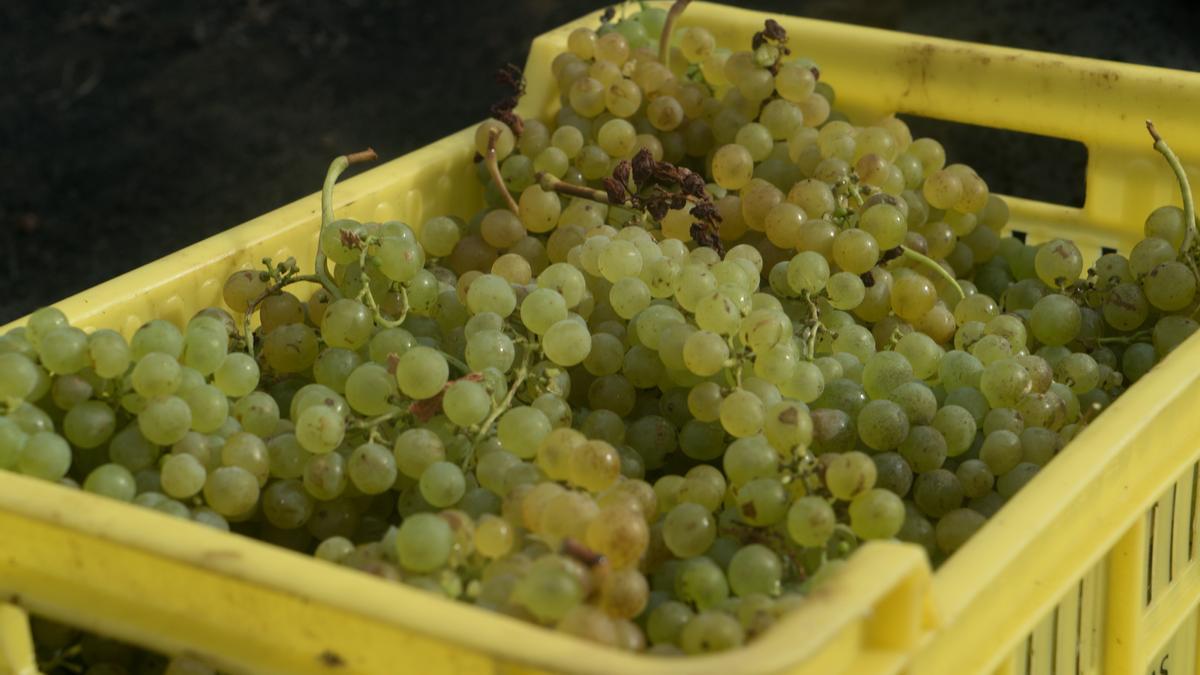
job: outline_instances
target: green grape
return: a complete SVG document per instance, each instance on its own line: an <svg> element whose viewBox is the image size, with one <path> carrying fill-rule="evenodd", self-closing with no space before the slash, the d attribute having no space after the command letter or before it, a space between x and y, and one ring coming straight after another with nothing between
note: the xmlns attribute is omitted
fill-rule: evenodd
<svg viewBox="0 0 1200 675"><path fill-rule="evenodd" d="M174 325L167 321L159 319L155 319L144 324L136 331L130 343L133 359L138 361L147 354L153 352L160 352L177 359L183 355L184 339L182 334Z"/></svg>
<svg viewBox="0 0 1200 675"><path fill-rule="evenodd" d="M221 449L221 464L225 466L237 466L244 469L254 475L261 487L270 475L270 458L268 449L265 442L260 438L252 434L244 432L239 432L230 436L225 442Z"/></svg>
<svg viewBox="0 0 1200 675"><path fill-rule="evenodd" d="M798 254L787 263L787 282L795 293L819 293L824 289L830 277L830 270L826 259L819 253L811 251L805 251Z"/></svg>
<svg viewBox="0 0 1200 675"><path fill-rule="evenodd" d="M938 407L936 397L932 390L922 382L913 381L901 385L892 390L888 398L900 406L911 424L929 424L935 416Z"/></svg>
<svg viewBox="0 0 1200 675"><path fill-rule="evenodd" d="M1034 305L1030 319L1030 328L1034 336L1043 344L1052 346L1065 345L1078 335L1081 322L1080 310L1073 300L1064 295L1052 294L1042 298Z"/></svg>
<svg viewBox="0 0 1200 675"><path fill-rule="evenodd" d="M1023 455L1022 444L1019 436L1008 430L997 430L990 433L985 437L979 452L979 459L986 463L993 474L999 476L1005 474L1019 463Z"/></svg>
<svg viewBox="0 0 1200 675"><path fill-rule="evenodd" d="M21 451L29 437L16 422L6 417L0 417L0 469L12 469L17 464Z"/></svg>
<svg viewBox="0 0 1200 675"><path fill-rule="evenodd" d="M911 366L914 377L921 379L928 379L938 372L945 353L930 337L920 332L913 332L905 335L896 343L895 351L905 357Z"/></svg>
<svg viewBox="0 0 1200 675"><path fill-rule="evenodd" d="M962 503L964 496L963 488L955 474L945 469L939 469L918 476L914 484L913 497L916 504L924 514L931 517L938 518L958 508Z"/></svg>
<svg viewBox="0 0 1200 675"><path fill-rule="evenodd" d="M321 337L330 346L356 350L365 345L370 338L374 324L370 310L357 300L343 298L332 302L326 310L321 322Z"/></svg>
<svg viewBox="0 0 1200 675"><path fill-rule="evenodd" d="M174 358L162 353L150 353L138 361L131 374L131 382L136 392L145 397L165 396L175 393L181 383L182 375L180 365Z"/></svg>
<svg viewBox="0 0 1200 675"><path fill-rule="evenodd" d="M252 393L259 384L260 372L257 362L251 357L246 354L237 352L226 355L213 374L213 384L227 396L238 398Z"/></svg>
<svg viewBox="0 0 1200 675"><path fill-rule="evenodd" d="M16 470L25 475L50 481L58 481L64 477L72 462L71 450L66 440L51 431L38 431L28 435L16 461Z"/></svg>
<svg viewBox="0 0 1200 675"><path fill-rule="evenodd" d="M190 454L170 454L163 462L161 466L161 484L163 491L169 496L176 499L188 499L198 494L204 487L207 477L207 469L196 457Z"/></svg>
<svg viewBox="0 0 1200 675"><path fill-rule="evenodd" d="M179 397L167 396L147 401L146 406L137 416L138 427L144 437L152 443L159 445L171 445L182 439L192 425L192 413L187 402Z"/></svg>
<svg viewBox="0 0 1200 675"><path fill-rule="evenodd" d="M316 454L330 453L342 443L346 429L345 420L342 414L335 409L326 405L312 405L301 411L295 421L295 436L300 445L310 452Z"/></svg>
<svg viewBox="0 0 1200 675"><path fill-rule="evenodd" d="M684 627L692 620L695 614L689 606L681 602L673 600L666 600L652 609L646 620L646 635L652 644L673 645L677 643Z"/></svg>
<svg viewBox="0 0 1200 675"><path fill-rule="evenodd" d="M808 446L813 441L813 421L806 406L800 403L780 400L766 407L762 428L767 442L778 451L788 455Z"/></svg>
<svg viewBox="0 0 1200 675"><path fill-rule="evenodd" d="M37 345L38 354L44 367L51 372L57 374L70 374L80 371L88 365L87 336L82 330L68 326L62 326L50 330L41 337Z"/></svg>
<svg viewBox="0 0 1200 675"><path fill-rule="evenodd" d="M351 408L362 415L371 416L382 415L394 409L390 400L397 392L396 378L392 376L384 366L372 362L358 366L345 381L345 397Z"/></svg>
<svg viewBox="0 0 1200 675"><path fill-rule="evenodd" d="M730 588L738 596L745 597L756 593L774 597L780 593L783 574L783 564L778 555L770 549L760 544L752 544L738 550L733 556L728 566L727 574ZM901 515L903 510L901 505Z"/></svg>
<svg viewBox="0 0 1200 675"><path fill-rule="evenodd" d="M898 495L907 495L912 484L913 478L913 470L902 456L894 452L887 452L873 455L872 459L876 466L876 487L886 489Z"/></svg>
<svg viewBox="0 0 1200 675"><path fill-rule="evenodd" d="M271 368L281 373L299 373L311 367L318 355L318 341L313 329L303 324L288 324L280 327L268 334L263 341L262 354Z"/></svg>
<svg viewBox="0 0 1200 675"><path fill-rule="evenodd" d="M444 461L438 461L429 465L421 475L419 482L419 487L421 495L428 503L437 508L445 508L453 505L459 501L465 493L466 487L465 478L460 468L455 464Z"/></svg>
<svg viewBox="0 0 1200 675"><path fill-rule="evenodd" d="M1031 390L1032 384L1030 374L1016 359L1000 359L987 366L980 378L979 391L983 393L991 407L1016 407L1023 396Z"/></svg>
<svg viewBox="0 0 1200 675"><path fill-rule="evenodd" d="M718 606L728 598L729 588L725 573L712 559L701 555L684 560L675 576L674 584L676 596L681 600L689 602L701 610L711 609Z"/></svg>
<svg viewBox="0 0 1200 675"><path fill-rule="evenodd" d="M846 310L853 310L861 304L866 294L866 288L861 278L857 275L844 271L833 274L829 279L826 286L826 291L829 297L831 305L837 309Z"/></svg>
<svg viewBox="0 0 1200 675"><path fill-rule="evenodd" d="M1136 244L1131 251L1129 257L1129 266L1131 274L1136 278L1146 277L1157 265L1175 260L1178 255L1176 249L1168 241L1155 237L1147 237Z"/></svg>
<svg viewBox="0 0 1200 675"><path fill-rule="evenodd" d="M985 462L977 459L970 459L961 463L956 471L956 476L963 488L966 497L972 499L984 497L992 491L995 479L994 474Z"/></svg>
<svg viewBox="0 0 1200 675"><path fill-rule="evenodd" d="M208 506L220 515L227 517L240 517L252 510L259 499L259 481L249 472L237 466L228 466L219 468L208 474L203 490L204 499Z"/></svg>
<svg viewBox="0 0 1200 675"><path fill-rule="evenodd" d="M905 508L902 500L893 493L885 489L875 488L861 493L852 500L849 508L851 527L855 535L863 540L892 538L900 531L905 519Z"/></svg>
<svg viewBox="0 0 1200 675"><path fill-rule="evenodd" d="M870 233L857 229L846 229L837 234L833 242L832 253L834 262L846 272L860 275L870 270L878 262L880 255L880 248L878 243Z"/></svg>
<svg viewBox="0 0 1200 675"><path fill-rule="evenodd" d="M688 336L684 344L683 353L684 363L689 371L699 376L708 376L720 372L729 356L729 350L725 341L718 334L707 331L698 331Z"/></svg>
<svg viewBox="0 0 1200 675"><path fill-rule="evenodd" d="M909 434L909 421L902 408L894 402L884 399L877 399L867 403L858 414L857 427L859 436L868 447L880 451L897 448Z"/></svg>
<svg viewBox="0 0 1200 675"><path fill-rule="evenodd" d="M664 543L673 554L681 558L689 558L703 554L711 545L716 536L716 522L711 513L707 508L693 502L684 502L673 507L667 514L663 522L662 534Z"/></svg>
<svg viewBox="0 0 1200 675"><path fill-rule="evenodd" d="M911 467L913 472L920 474L941 468L948 454L948 445L943 435L933 426L915 426L910 429L909 434L899 447L899 453Z"/></svg>
<svg viewBox="0 0 1200 675"><path fill-rule="evenodd" d="M752 154L746 147L736 144L727 144L718 149L713 156L711 168L714 181L721 187L730 190L740 189L747 185L753 177L754 161Z"/></svg>
<svg viewBox="0 0 1200 675"><path fill-rule="evenodd" d="M788 511L786 525L789 536L799 545L809 547L823 547L832 535L836 522L836 515L827 501L820 497L809 495L800 498L793 502Z"/></svg>
<svg viewBox="0 0 1200 675"><path fill-rule="evenodd" d="M261 499L263 515L272 526L285 530L292 530L306 524L311 520L316 507L313 497L308 494L302 482L294 479L274 481L263 491ZM322 542L323 550L318 545L318 552L331 557L340 554L343 558L350 552L343 549L339 552L329 550L335 546L328 543L336 538L331 537ZM342 540L349 544L348 540Z"/></svg>
<svg viewBox="0 0 1200 675"><path fill-rule="evenodd" d="M432 257L446 257L452 253L461 236L458 224L451 217L439 216L427 220L418 233L418 239L423 249ZM527 124L527 131L531 130Z"/></svg>
<svg viewBox="0 0 1200 675"><path fill-rule="evenodd" d="M1184 309L1192 303L1196 292L1196 277L1185 264L1172 260L1157 265L1149 271L1141 283L1149 303L1157 309L1165 311L1176 311Z"/></svg>
<svg viewBox="0 0 1200 675"><path fill-rule="evenodd" d="M786 517L789 503L789 497L782 483L777 478L758 478L748 482L738 489L736 497L738 512L743 520L751 525L764 526L773 525L780 522Z"/></svg>
<svg viewBox="0 0 1200 675"><path fill-rule="evenodd" d="M1042 282L1051 287L1065 287L1077 280L1083 269L1083 258L1075 244L1069 240L1055 239L1038 247L1034 263L1037 276Z"/></svg>
<svg viewBox="0 0 1200 675"><path fill-rule="evenodd" d="M985 524L986 517L972 509L966 508L960 508L949 512L940 518L936 526L936 539L939 549L947 555L956 551Z"/></svg>
<svg viewBox="0 0 1200 675"><path fill-rule="evenodd" d="M997 480L996 490L999 495L1005 498L1010 498L1036 476L1041 467L1031 463L1020 463Z"/></svg>
<svg viewBox="0 0 1200 675"><path fill-rule="evenodd" d="M86 491L122 501L131 501L136 494L137 490L133 474L126 468L118 464L108 463L100 466L90 472L84 482L82 487Z"/></svg>
<svg viewBox="0 0 1200 675"><path fill-rule="evenodd" d="M1137 342L1126 348L1122 356L1122 372L1131 383L1137 381L1153 367L1157 360L1157 354L1152 344L1141 342Z"/></svg>
<svg viewBox="0 0 1200 675"><path fill-rule="evenodd" d="M903 355L893 351L886 351L873 354L865 360L862 376L862 383L868 395L872 398L886 398L895 388L908 382L913 379L913 370L909 362Z"/></svg>
<svg viewBox="0 0 1200 675"><path fill-rule="evenodd" d="M1191 318L1174 315L1160 318L1155 325L1153 332L1153 343L1156 351L1160 356L1164 356L1172 351L1195 332L1200 325Z"/></svg>
<svg viewBox="0 0 1200 675"><path fill-rule="evenodd" d="M491 409L491 399L484 386L476 382L468 380L458 380L451 384L447 389L443 398L443 410L448 418L457 425L466 427L481 423Z"/></svg>
<svg viewBox="0 0 1200 675"><path fill-rule="evenodd" d="M207 316L196 316L188 325L184 343L184 363L205 375L212 374L220 364L228 351L229 337L225 325L218 319ZM296 310L302 313L297 302ZM295 300L294 296L282 296Z"/></svg>
<svg viewBox="0 0 1200 675"><path fill-rule="evenodd" d="M401 565L408 570L420 573L433 571L443 566L449 560L454 544L454 533L447 521L435 514L419 513L408 517L402 523L395 537L396 555Z"/></svg>
<svg viewBox="0 0 1200 675"><path fill-rule="evenodd" d="M0 354L0 398L22 399L30 396L37 388L39 377L39 369L37 365L23 354L11 352Z"/></svg>
<svg viewBox="0 0 1200 675"><path fill-rule="evenodd" d="M996 361L1012 357L1014 350L1008 340L998 335L984 335L971 345L970 351L985 367Z"/></svg>
<svg viewBox="0 0 1200 675"><path fill-rule="evenodd" d="M26 326L25 336L31 346L37 348L43 336L54 329L68 326L69 322L64 314L58 309L54 307L44 307L33 312L30 316Z"/></svg>
<svg viewBox="0 0 1200 675"><path fill-rule="evenodd" d="M384 328L376 333L369 342L369 355L371 360L385 366L392 355L399 357L417 344L414 336L408 331L402 328ZM358 360L351 361L346 354L355 354L346 350L333 348L327 350L322 354L337 354L336 366L330 367L331 375L336 372L342 382L358 364ZM314 375L317 368L314 364Z"/></svg>
<svg viewBox="0 0 1200 675"><path fill-rule="evenodd" d="M547 358L552 362L560 366L572 366L581 363L587 356L591 348L591 337L586 326L573 320L567 319L556 322L548 329L543 337L542 346Z"/></svg>
<svg viewBox="0 0 1200 675"><path fill-rule="evenodd" d="M530 406L517 406L510 409L500 416L497 426L497 436L503 448L521 458L530 459L535 458L539 446L550 432L552 428L549 420L541 410Z"/></svg>
<svg viewBox="0 0 1200 675"><path fill-rule="evenodd" d="M750 392L738 389L726 396L720 405L719 414L722 425L728 433L738 438L742 438L755 435L762 429L765 414L763 404L759 398Z"/></svg>
<svg viewBox="0 0 1200 675"><path fill-rule="evenodd" d="M932 309L938 299L937 291L932 282L922 276L915 274L911 274L901 277L896 277L893 282L890 294L890 299L894 312L903 319L910 322L916 322Z"/></svg>
<svg viewBox="0 0 1200 675"><path fill-rule="evenodd" d="M322 454L310 455L304 467L302 478L305 490L314 498L324 501L334 500L343 494L346 489L348 482L345 457L341 453L333 452Z"/></svg>
<svg viewBox="0 0 1200 675"><path fill-rule="evenodd" d="M90 363L98 376L107 379L119 377L126 372L131 361L131 350L123 337L118 333L111 330L103 329L93 332L88 339L88 352Z"/></svg>
<svg viewBox="0 0 1200 675"><path fill-rule="evenodd" d="M1144 236L1148 238L1155 237L1168 241L1174 250L1181 250L1186 236L1187 226L1183 210L1173 205L1157 207L1146 219L1144 227Z"/></svg>
<svg viewBox="0 0 1200 675"><path fill-rule="evenodd" d="M264 392L255 391L240 399L235 403L230 413L233 418L247 431L264 438L270 436L278 425L280 418L280 413L278 405L272 397Z"/></svg>
<svg viewBox="0 0 1200 675"><path fill-rule="evenodd" d="M680 648L687 654L698 654L724 651L734 649L741 646L747 637L738 620L723 612L713 611L703 611L688 622L681 631L678 640Z"/></svg>
<svg viewBox="0 0 1200 675"><path fill-rule="evenodd" d="M218 431L228 418L229 408L228 398L216 387L209 385L202 385L179 392L179 398L183 400L187 406L190 413L191 429L204 433L210 433Z"/></svg>
<svg viewBox="0 0 1200 675"><path fill-rule="evenodd" d="M772 349L755 361L755 370L758 375L760 362L764 371L761 375L774 383L780 376L786 376L786 380L779 384L782 394L805 403L812 403L822 395L827 377L814 362L795 360L792 350L777 347ZM788 377L788 368L777 359L771 357L774 356L787 357L792 366Z"/></svg>
<svg viewBox="0 0 1200 675"><path fill-rule="evenodd" d="M733 335L740 327L742 318L740 310L732 300L718 292L712 294L698 302L695 308L696 324L703 330L723 335ZM614 290L618 287L614 286Z"/></svg>
<svg viewBox="0 0 1200 675"><path fill-rule="evenodd" d="M401 394L413 399L426 399L442 391L449 378L449 366L444 356L436 350L423 346L416 346L406 352L401 356L395 369L396 377Z"/></svg>

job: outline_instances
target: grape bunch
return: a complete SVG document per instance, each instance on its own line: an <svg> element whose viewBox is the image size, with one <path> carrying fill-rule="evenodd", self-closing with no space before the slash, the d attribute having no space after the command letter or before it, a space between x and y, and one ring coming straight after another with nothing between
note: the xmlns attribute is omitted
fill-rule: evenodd
<svg viewBox="0 0 1200 675"><path fill-rule="evenodd" d="M127 339L109 330L86 334L51 307L0 339L0 467L311 553L316 557L625 650L693 654L734 648L761 633L838 570L863 541L894 538L922 546L936 565L958 549L1105 407L1196 330L1197 238L1187 183L1184 209L1163 205L1145 220L1145 238L1127 254L1107 253L1090 265L1068 239L1032 244L1004 235L1009 209L970 166L948 163L944 147L890 116L863 124L840 113L816 63L792 53L784 29L772 20L739 51L720 47L708 29L672 29L685 1L668 12L653 8L572 32L551 67L563 106L549 120L523 119L514 112L524 83L511 67L498 78L513 90L473 136L484 207L468 220L437 215L418 226L337 219L331 206L334 183L349 164L374 158L370 151L336 159L326 179L316 269L305 275L293 259L235 273L224 283L224 307L205 308L182 327L154 319Z"/></svg>

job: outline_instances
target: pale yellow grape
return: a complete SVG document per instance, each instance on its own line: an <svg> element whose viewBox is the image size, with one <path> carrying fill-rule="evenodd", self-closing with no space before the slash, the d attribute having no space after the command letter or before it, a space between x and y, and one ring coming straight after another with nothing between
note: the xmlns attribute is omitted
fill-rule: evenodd
<svg viewBox="0 0 1200 675"><path fill-rule="evenodd" d="M540 185L535 184L528 187L521 193L519 202L520 218L521 222L528 231L538 233L549 232L556 227L561 211L561 202L556 193L543 190Z"/></svg>
<svg viewBox="0 0 1200 675"><path fill-rule="evenodd" d="M603 112L605 108L604 85L599 81L589 76L585 76L576 80L571 84L568 94L568 99L572 108L579 114L587 118L592 118Z"/></svg>
<svg viewBox="0 0 1200 675"><path fill-rule="evenodd" d="M476 152L483 156L488 155L489 139L490 135L496 133L494 144L497 159L502 160L512 153L515 147L515 139L511 129L505 123L491 119L480 124L475 133L475 144Z"/></svg>
<svg viewBox="0 0 1200 675"><path fill-rule="evenodd" d="M633 125L624 119L616 118L606 122L601 126L597 135L597 141L601 148L610 155L618 157L626 157L631 155L635 146L637 133Z"/></svg>
<svg viewBox="0 0 1200 675"><path fill-rule="evenodd" d="M945 209L953 207L962 196L963 190L962 182L958 176L945 170L940 170L933 173L926 178L923 188L923 195L930 205L936 208Z"/></svg>
<svg viewBox="0 0 1200 675"><path fill-rule="evenodd" d="M753 178L754 161L752 156L746 148L737 144L727 144L718 149L712 158L712 172L714 180L722 187L731 190L739 189L745 186Z"/></svg>
<svg viewBox="0 0 1200 675"><path fill-rule="evenodd" d="M567 47L569 52L582 59L589 59L593 57L593 51L596 38L595 32L589 28L581 27L572 31L568 36Z"/></svg>

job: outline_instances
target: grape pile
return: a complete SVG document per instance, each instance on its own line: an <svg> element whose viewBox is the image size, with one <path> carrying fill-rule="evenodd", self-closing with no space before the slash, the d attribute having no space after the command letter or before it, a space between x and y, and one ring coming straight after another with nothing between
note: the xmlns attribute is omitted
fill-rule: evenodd
<svg viewBox="0 0 1200 675"><path fill-rule="evenodd" d="M727 51L704 28L670 29L684 2L574 31L552 67L563 105L553 120L523 120L512 111L524 85L511 68L500 78L515 90L477 130L478 173L487 206L468 221L439 215L416 227L335 219L330 195L340 171L371 153L338 158L327 176L315 274L303 274L293 259L234 274L224 285L224 308L203 309L184 327L152 320L127 340L111 330L86 334L51 307L0 339L0 467L265 540L624 650L690 654L735 648L763 631L839 568L862 541L894 538L922 546L936 564L958 549L1100 411L1196 330L1196 235L1190 200L1149 214L1144 239L1127 254L1106 253L1090 267L1070 240L1030 245L1003 234L1009 210L970 166L947 163L944 148L893 116L857 125L835 110L835 92L812 61L791 54L784 29L771 20L744 50Z"/></svg>

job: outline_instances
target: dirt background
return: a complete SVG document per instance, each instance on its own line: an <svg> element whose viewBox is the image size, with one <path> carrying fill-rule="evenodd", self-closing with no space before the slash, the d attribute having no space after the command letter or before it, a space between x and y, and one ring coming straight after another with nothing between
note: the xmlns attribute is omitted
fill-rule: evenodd
<svg viewBox="0 0 1200 675"><path fill-rule="evenodd" d="M338 0L299 2L276 0L208 0L204 2L8 0L0 4L0 228L0 324L317 190L330 156L370 144L389 159L481 119L495 93L489 79L498 63L523 63L533 36L601 5L594 0L513 0L418 2L411 0ZM986 3L957 0L744 0L741 6L952 38L1200 71L1200 3L1007 0ZM944 139L954 156L975 165L996 190L1080 203L1083 149L1070 145L920 121L915 130Z"/></svg>

